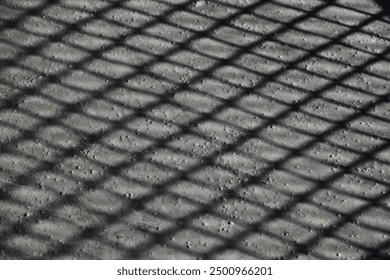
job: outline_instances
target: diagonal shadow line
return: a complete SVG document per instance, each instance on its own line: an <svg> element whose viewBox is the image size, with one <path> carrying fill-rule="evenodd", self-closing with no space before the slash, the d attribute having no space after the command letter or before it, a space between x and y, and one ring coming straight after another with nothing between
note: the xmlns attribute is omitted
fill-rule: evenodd
<svg viewBox="0 0 390 280"><path fill-rule="evenodd" d="M346 44L342 42L338 42L342 45L348 47L352 50L356 50L367 53L371 54L373 53L358 48L354 46ZM230 27L248 33L253 33L259 36L260 34L249 30L245 30L239 27L230 24ZM230 42L219 39L213 37L214 41L215 40L234 47L239 47L240 45L230 43ZM118 22L111 20L105 19L107 21L122 27L128 27L128 26ZM327 21L346 27L350 27L348 25L344 25L338 22L327 19L321 18L319 19ZM167 41L164 37L155 35L148 34L149 37L156 38ZM147 13L140 11L136 9L132 9L128 8L128 10L143 14L144 15L148 15ZM306 33L318 36L321 36L321 34L305 30ZM273 18L264 17L259 17L271 22L275 21L272 19ZM203 14L191 11L191 13L204 16ZM283 7L290 7L290 6L283 4L277 3ZM361 29L361 33L369 35L370 34ZM111 40L113 38L105 36L102 36L103 38ZM139 49L134 50L143 52L142 51L148 54L152 54ZM276 22L280 24L285 24L281 21L276 21ZM182 27L183 30L189 30L186 28ZM203 56L208 57L208 56L202 53ZM330 39L329 37L325 37L323 38ZM80 48L79 46L75 46L73 47ZM376 74L370 73L371 76ZM63 21L59 21L60 23L64 23ZM335 62L331 59L327 58L329 60ZM115 61L116 63L120 63L119 61ZM274 61L279 62L278 59ZM267 57L267 59L273 59ZM295 29L293 27L291 28L295 30ZM296 30L303 31L298 29L297 29ZM298 46L294 46L295 48ZM249 71L249 69L246 70ZM219 18L214 18L217 19ZM198 53L200 52L195 52Z"/></svg>
<svg viewBox="0 0 390 280"><path fill-rule="evenodd" d="M388 253L387 255L384 253L382 252L385 250L389 251L390 249L390 240L387 240L378 245L377 247L370 250L368 254L364 256L364 259L371 260L381 260L390 259L390 255Z"/></svg>
<svg viewBox="0 0 390 280"><path fill-rule="evenodd" d="M381 60L384 56L390 52L390 47L389 47L377 57L368 61L353 71L355 73L359 73L359 70L365 68L369 65L377 61ZM316 143L325 138L325 136L332 134L336 130L333 126L332 128L317 136L317 138L311 141L302 148L307 149L312 146ZM232 151L238 146L243 143L246 139L253 136L253 134L241 136L242 140L241 141L237 141L232 145L228 148L227 148L222 152ZM374 105L381 104L389 98L389 94L381 97L377 102L369 104L365 109L360 112L367 112L371 109L375 107ZM338 123L337 128L343 127L356 117L361 115L360 113L343 121ZM283 163L287 160L297 155L297 151L294 151L292 155L288 156L279 163L272 166L271 171L274 167L279 165ZM330 84L323 89L316 92L315 95L319 95L320 93L330 89L334 86L334 84ZM298 108L302 105L307 103L310 100L314 98L311 96L298 103L297 106ZM339 83L347 78L353 74L351 73L347 73L341 77ZM287 113L282 114L275 118L278 120L284 118L289 114L288 109ZM312 193L307 194L309 195L304 195L307 199ZM383 148L384 149L388 147L387 143ZM302 197L297 200L302 202ZM301 149L299 149L299 156ZM259 132L255 130L257 134ZM197 216L196 214L192 216ZM198 214L202 214L202 212Z"/></svg>
<svg viewBox="0 0 390 280"><path fill-rule="evenodd" d="M54 165L52 164L54 163L46 163L48 164L44 164L44 166L40 169L43 170L47 170L52 169ZM71 156L71 155L76 153L77 151L77 149L73 149L67 152L67 154ZM82 145L81 149L85 148ZM24 138L26 137L22 137L22 139ZM46 123L47 124L42 124L44 125L48 124Z"/></svg>
<svg viewBox="0 0 390 280"><path fill-rule="evenodd" d="M120 38L114 38L113 43L97 51L87 50L92 54L85 58L72 64L71 69L67 69L54 74L49 75L37 85L32 88L28 88L23 92L13 97L13 99L19 100L32 90L38 91L46 85L51 82L59 80L59 78L70 75L74 70L81 69L82 66L101 56L105 52L117 46L117 44L129 36L134 36L141 33L145 29L164 20L164 18L179 10L183 9L186 5L190 5L194 0L190 0L174 7L163 14L157 17L154 21L148 22L142 26L125 34L120 36ZM81 30L82 26L98 18L101 18L104 14L113 9L121 6L121 1L116 1L106 7L95 11L93 15L75 23L62 23L68 26L65 30L50 37L50 40L42 42L42 43L32 47L25 47L25 55L38 53L45 47L54 42L59 42L76 30ZM22 56L12 63L19 64L19 61L24 57ZM10 21L9 25L15 28L13 21ZM60 1L59 0L55 0L54 2Z"/></svg>
<svg viewBox="0 0 390 280"><path fill-rule="evenodd" d="M66 108L65 112L55 118L51 118L47 119L45 123L43 123L39 126L32 129L32 133L29 131L21 135L20 139L25 139L29 137L31 138L35 135L34 131L38 131L40 126L51 124L58 124L60 119L64 118L71 112L79 111L80 108L88 102L93 99L100 98L96 94L94 97L88 98L82 102L80 102L76 105L71 105ZM18 97L13 96L12 98L4 102L7 108L13 108L18 102ZM98 95L102 95L107 90L119 87L123 82L120 80L116 80L113 86L108 86L107 89L101 91ZM140 71L137 74L143 73L145 68L157 62L153 59L139 68ZM72 71L70 70L65 73L60 73L50 76L47 80L57 79L60 75L68 74ZM102 134L98 135L90 135L87 140L91 140L93 141L102 137ZM160 20L166 16L176 11L176 9L172 9L157 19ZM140 109L136 112L136 116L140 116L144 115L144 109ZM73 156L77 151L77 149L72 149L68 154L68 156ZM139 32L144 28L151 25L151 23L146 25L141 28L137 29L137 32L132 32L132 34ZM201 37L201 35L196 35L187 40L187 43L191 41L195 38ZM120 40L123 44L122 40L127 36L125 33ZM164 60L165 56L161 56L158 60ZM86 63L86 61L81 61L83 62L77 63L81 65ZM160 105L160 101L153 105L155 106ZM81 146L79 150L82 150L86 147ZM127 78L134 76L134 74L130 74ZM243 13L242 11L235 16L238 16ZM220 25L223 25L224 21L220 21ZM183 4L178 7L183 7L187 4ZM24 94L21 94L20 97L24 97ZM175 52L175 49L170 52ZM31 89L27 89L28 92ZM93 59L93 56L90 58ZM102 51L98 53L102 53ZM16 142L18 142L15 138ZM53 164L50 165L54 166Z"/></svg>
<svg viewBox="0 0 390 280"><path fill-rule="evenodd" d="M97 94L80 102L76 105L73 104L68 106L71 112L75 111L79 111L80 108L93 99L100 98L105 92L121 86L124 81L136 75L147 73L145 69L146 69L160 61L164 61L166 56L168 56L172 53L177 52L177 49L173 49L163 55L156 55L156 59L149 61L141 66L137 67L138 71L136 74L130 74L115 80L112 84L103 89ZM133 36L139 33L142 33L142 30L147 28L156 23L163 22L166 17L192 3L194 1L190 1L176 7L176 9L172 9L160 16L154 21L150 22L135 30L125 34L114 40L114 42L119 44L120 45L124 44L124 40L130 35ZM186 42L181 45L188 46L189 43L194 40L210 33L218 27L223 25L226 20L220 20L218 25L200 33L190 37ZM39 89L49 81L56 80L61 76L70 74L73 70L68 69L68 70L56 74L50 75L40 85L35 87L35 88ZM19 99L24 97L25 93L22 93L18 96L14 96L6 101L4 101L5 108L13 108L17 104ZM97 57L97 53L76 63L72 69L78 69L93 59ZM248 8L244 11L240 11L232 16L227 20L230 20L243 14L247 10L251 10ZM114 44L96 52L100 54L118 45ZM58 119L64 118L64 116L60 116L55 119L54 118L50 118L46 121L47 123L58 122ZM160 100L154 106L150 106L146 109L151 109L161 104ZM139 109L138 114L143 114L144 109ZM99 14L106 12L108 8L104 8ZM30 88L25 90L27 94L32 89ZM41 45L34 48L39 49L44 46ZM65 110L62 115L70 112ZM253 7L260 4L257 3L250 7ZM184 85L185 89L189 85ZM163 100L166 101L168 97ZM98 137L92 136L94 138Z"/></svg>
<svg viewBox="0 0 390 280"><path fill-rule="evenodd" d="M385 0L374 0L374 2L382 8L382 12L383 16L390 17L390 5L389 1Z"/></svg>
<svg viewBox="0 0 390 280"><path fill-rule="evenodd" d="M375 59L372 60L360 67L362 69L375 62L376 61L381 59L381 56L380 56ZM379 104L388 99L388 95L385 96L377 102L375 102L375 105ZM373 103L372 105L371 103L364 111L368 111L374 107ZM333 128L329 131L327 131L327 134L329 134L333 133ZM343 122L344 125L348 123L350 120L349 118L348 120L344 121ZM312 144L318 142L318 139L315 139ZM389 49L388 49L383 53L385 54L389 52ZM350 75L345 75L344 79L346 79ZM334 86L333 85L332 83L330 87ZM359 72L359 70L356 70L356 72ZM304 147L307 149L307 146ZM276 118L279 119L279 118L280 117ZM339 79L342 80L343 80L343 79ZM352 120L353 118L350 119ZM196 216L195 214L194 216Z"/></svg>
<svg viewBox="0 0 390 280"><path fill-rule="evenodd" d="M81 150L85 148L84 145L80 145L82 146L77 149L72 149L66 153L66 156L72 156L76 154L77 152L77 150ZM45 164L39 169L44 170L49 170L55 166L55 164L53 163L49 163ZM54 119L48 120L46 121L45 125L47 125L47 123L55 123L58 121L53 118ZM95 140L100 137L93 135L89 137L88 136L88 140ZM32 135L24 135L20 138L24 140L26 136L32 137L30 136ZM39 171L37 170L35 170L35 173ZM14 100L12 103L14 104ZM29 133L26 134L30 134L30 131ZM11 104L6 104L9 105ZM198 35L197 37L199 37ZM80 105L79 107L81 107ZM59 160L58 162L60 162ZM29 177L28 175L27 177Z"/></svg>
<svg viewBox="0 0 390 280"><path fill-rule="evenodd" d="M358 130L355 132L362 134L362 135L366 135L371 137L375 137L374 136L380 139L385 139L377 136L378 135L372 134L368 134L362 131ZM102 118L97 118L96 116L96 120L100 121L104 121L104 119ZM317 118L315 115L312 115L306 112L307 115ZM25 111L25 113L34 117L34 115L29 113L27 112L29 111ZM286 126L286 128L295 130L296 129ZM144 137L142 138L148 138L146 134L142 136ZM196 136L201 136L201 134L197 134L194 132ZM153 139L154 142L160 140L158 139ZM328 122L330 121L326 119L322 119L324 120ZM125 150L121 150L120 152L126 152ZM305 133L304 131L300 131L300 133ZM275 143L272 143L272 145L275 145ZM21 111L23 112L23 110L18 110ZM175 105L179 105L181 104L177 104ZM71 128L69 127L69 129L73 129ZM353 128L352 131L354 131ZM42 139L41 139L42 141L44 140ZM52 147L55 148L55 146ZM309 135L312 136L314 135ZM97 163L99 162L94 162ZM227 122L226 124L228 124ZM182 125L181 127L183 127Z"/></svg>
<svg viewBox="0 0 390 280"><path fill-rule="evenodd" d="M3 30L17 26L30 16L39 16L43 9L48 7L49 6L57 4L57 3L62 0L45 0L45 1L35 7L29 8L24 8L25 12L24 12L20 15L19 15L15 18L7 19L3 19L0 23L0 29ZM2 6L5 6L12 9L15 9L15 7L6 3L1 3Z"/></svg>
<svg viewBox="0 0 390 280"><path fill-rule="evenodd" d="M72 152L69 154L72 155L74 153ZM307 16L304 16L306 17L303 17L304 20ZM283 29L286 30L286 28ZM199 37L201 36L196 36ZM99 137L94 137L97 138ZM205 119L204 117L203 119ZM215 67L214 66L214 68L215 68ZM207 117L208 117L208 116L207 115Z"/></svg>
<svg viewBox="0 0 390 280"><path fill-rule="evenodd" d="M90 101L100 97L96 95L79 102L77 105L72 104L68 105L64 111L58 116L46 119L45 123L41 123L41 125L35 127L20 137L18 139L25 139L29 137L31 138L35 136L35 131L38 131L40 127L50 124L60 124L59 119L64 119L70 112L78 112L82 107ZM138 33L142 32L143 29L148 27L161 21L167 16L179 10L193 2L194 1L188 1L168 11L159 17L154 22L150 22L134 31L132 31L128 34L123 35L119 41L121 41L129 35L133 36ZM4 108L13 108L17 104L19 99L23 98L25 94L33 89L29 88L17 96L12 96L9 100L4 101ZM55 80L62 76L70 74L73 70L69 69L68 70L48 76L40 85L35 87L38 89L44 86L48 82ZM96 58L96 54L95 54L77 63L72 69L76 69ZM144 68L157 62L153 59L139 68L140 71L135 74L129 74L127 78L137 75L144 72ZM98 51L100 54L118 45L113 44L108 47ZM107 7L97 13L102 14L108 11L113 7L116 7L116 5ZM99 137L95 135L90 135L87 140L95 140ZM98 95L103 95L105 91L111 89L111 84L107 88L102 90ZM115 81L115 87L119 87L121 83L120 81ZM143 116L143 112L140 108L136 114L139 115L141 112ZM70 151L71 155L75 153L77 149L72 149L75 151ZM34 48L39 49L43 47L43 44ZM83 150L86 146L81 146L79 150ZM20 142L16 139L13 139L13 142ZM69 28L69 33L73 29ZM82 22L87 22L87 19ZM74 27L74 24L70 26ZM113 42L117 44L117 41ZM81 23L78 22L77 25Z"/></svg>
<svg viewBox="0 0 390 280"><path fill-rule="evenodd" d="M378 147L375 149L364 154L359 161L356 161L352 164L343 168L343 170L327 179L322 182L319 182L315 188L298 196L282 209L273 211L265 220L258 223L254 223L249 229L242 232L234 237L232 241L237 240L241 240L253 233L252 229L260 227L264 222L273 220L281 217L299 203L306 201L316 192L328 184L344 174L356 166L371 159L372 155L389 147L390 143L388 142L383 145ZM338 125L327 130L305 145L292 151L289 155L271 165L262 171L260 175L251 176L243 183L235 188L236 190L244 188L252 183L258 182L267 174L280 167L287 161L295 157L300 155L303 149L307 150L321 140L322 141L336 130L345 127L348 123L362 114L369 111L379 104L380 104L389 99L390 95L389 93L375 102L368 105L360 113L353 115L347 119L342 121ZM220 203L226 197L236 197L235 191L232 194L232 190L227 190L214 201L213 205ZM214 248L212 253L203 255L206 259L211 258L218 252L228 249L231 245L223 245L220 247ZM183 220L189 220L193 217L198 217L207 213L209 213L210 209L201 209L190 214L192 216L183 218ZM169 231L160 233L163 236L168 236L174 233L177 230L174 228ZM247 135L241 137L245 140L252 135ZM235 149L236 144L230 148ZM152 246L155 244L149 244Z"/></svg>
<svg viewBox="0 0 390 280"><path fill-rule="evenodd" d="M296 66L294 69L326 79L330 81L337 82L337 78L328 78L324 75L318 74L312 71L304 70ZM107 99L113 104L133 110L135 107L130 107L120 102L111 99ZM186 107L174 100L170 100L171 105L182 106L187 110L193 111L195 113L198 113L198 111L195 111L191 108ZM373 95L369 91L355 88L349 85L343 85L343 87L354 90L358 90L363 93ZM62 105L68 105L68 103L62 102L55 99L50 96L44 96L53 101ZM292 86L278 81L282 84L298 90L306 92L306 90L300 87ZM249 69L246 71L259 75L269 76L269 74L260 73ZM368 72L363 71L360 73L367 73L368 75L383 79L384 77L374 75ZM238 107L243 111L249 113L253 115L260 116L254 113L246 110L242 107ZM158 77L161 79L170 83L175 82L164 77ZM99 121L104 121L104 119L93 116L88 115L88 117L94 118ZM333 100L329 102L340 105L345 105L341 103ZM72 87L70 86L66 86L74 90L80 90L82 89ZM282 101L268 97L266 97L271 99L269 100L274 100L279 103ZM25 113L31 116L37 118L33 114L26 112ZM170 62L174 65L184 66L186 65L178 64ZM100 75L90 71L90 74L94 74L99 77ZM238 68L244 70L245 68L234 65ZM102 78L107 78L107 76L101 75ZM323 99L328 101L330 100L323 97ZM316 118L319 118L314 115L310 115ZM285 105L290 105L289 103L285 103ZM72 127L68 129L74 130ZM75 130L74 132L76 133L79 131ZM33 71L33 67L32 69L26 68ZM6 84L11 85L10 82ZM220 81L220 79L216 79ZM263 118L265 116L261 116Z"/></svg>
<svg viewBox="0 0 390 280"><path fill-rule="evenodd" d="M9 102L3 102L6 104L7 108L12 108L12 106L11 105L16 103L18 102L14 100L19 98L13 96L11 101L10 99ZM173 9L157 19L156 22L160 21L166 16L176 11L176 9ZM153 60L138 69L141 71L145 68L147 68L149 64L150 65L154 64L157 61ZM135 32L131 32L131 34L137 33L142 31L142 29L146 28L152 24L147 24L147 25L140 28ZM71 71L67 71L67 73L61 73L53 75L48 79L58 77L65 74L65 75ZM53 118L52 118L46 120L46 123L59 122ZM79 104L76 108L72 108L72 111L78 111L77 109L81 108L83 104ZM119 84L115 83L115 87L117 87L122 83L118 81ZM119 39L121 42L125 37L126 39L127 34L125 34L122 39ZM83 61L78 64L84 64L87 62ZM143 113L143 110L139 110L138 114L139 113ZM195 38L190 38L188 41L189 42ZM185 6L184 4L179 6L181 8ZM159 59L163 60L165 56L163 56ZM106 8L101 13L105 12L108 8ZM244 12L241 12L236 15L238 16ZM201 37L201 34L199 37L199 35L193 37L197 37L196 38ZM222 25L224 21L221 21L220 25ZM94 96L94 98L98 98L98 96ZM97 138L98 137L92 136L93 138ZM36 48L40 48L43 46L40 46ZM87 99L91 101L92 98ZM86 101L82 103L86 103L88 101ZM177 50L173 50L172 52L176 51ZM35 130L39 130L37 129L32 129ZM129 77L131 76L133 75L129 75ZM12 104L8 104L8 103L12 103ZM26 137L22 137L23 139ZM136 73L139 74L140 72ZM29 135L32 136L34 135Z"/></svg>

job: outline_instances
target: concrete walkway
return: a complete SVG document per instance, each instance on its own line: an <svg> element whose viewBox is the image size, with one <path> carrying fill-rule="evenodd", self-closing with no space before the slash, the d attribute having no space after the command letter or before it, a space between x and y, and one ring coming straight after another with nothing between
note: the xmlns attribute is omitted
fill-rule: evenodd
<svg viewBox="0 0 390 280"><path fill-rule="evenodd" d="M390 259L390 19L383 1L359 0L262 0L220 0L200 1L178 0L1 0L0 8L0 259Z"/></svg>

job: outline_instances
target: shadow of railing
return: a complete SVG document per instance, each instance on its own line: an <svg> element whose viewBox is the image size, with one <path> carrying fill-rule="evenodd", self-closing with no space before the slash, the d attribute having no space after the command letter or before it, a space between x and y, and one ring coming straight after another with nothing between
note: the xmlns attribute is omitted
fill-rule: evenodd
<svg viewBox="0 0 390 280"><path fill-rule="evenodd" d="M1 4L0 63L0 184L0 250L2 259L184 259L226 259L230 258L281 259L306 258L329 259L390 259L389 185L389 57L389 22L376 7L357 3L352 7L333 1L303 4L299 1L249 1L244 5L221 1L181 1L177 4L160 1L89 1L72 4L59 0L30 4Z"/></svg>

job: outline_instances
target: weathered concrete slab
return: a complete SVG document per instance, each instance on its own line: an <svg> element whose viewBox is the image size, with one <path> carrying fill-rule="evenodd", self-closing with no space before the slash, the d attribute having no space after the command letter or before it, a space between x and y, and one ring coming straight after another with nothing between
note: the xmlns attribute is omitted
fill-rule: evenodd
<svg viewBox="0 0 390 280"><path fill-rule="evenodd" d="M2 0L0 7L0 259L379 259L390 259L390 106L390 21L385 1L353 0L328 1L276 0L145 1L83 0Z"/></svg>

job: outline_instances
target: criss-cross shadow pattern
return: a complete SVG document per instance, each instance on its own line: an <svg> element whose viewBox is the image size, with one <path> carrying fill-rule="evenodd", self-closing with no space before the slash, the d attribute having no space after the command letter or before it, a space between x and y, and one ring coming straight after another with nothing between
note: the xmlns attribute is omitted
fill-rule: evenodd
<svg viewBox="0 0 390 280"><path fill-rule="evenodd" d="M388 104L390 93L390 21L384 8L369 0L312 1L288 0L212 0L208 1L136 0L126 1L104 0L34 0L24 1L2 0L0 7L0 259L390 259L390 112Z"/></svg>

